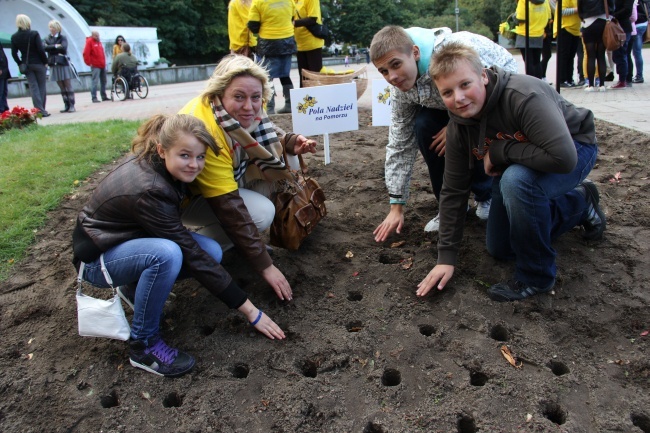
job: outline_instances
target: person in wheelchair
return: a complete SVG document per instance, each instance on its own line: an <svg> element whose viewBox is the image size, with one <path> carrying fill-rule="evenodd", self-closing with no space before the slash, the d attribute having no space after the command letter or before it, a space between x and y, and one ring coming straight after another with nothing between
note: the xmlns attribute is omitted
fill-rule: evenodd
<svg viewBox="0 0 650 433"><path fill-rule="evenodd" d="M137 74L138 59L131 53L131 49L129 44L125 42L122 46L122 53L118 54L113 61L112 66L112 71L114 79L119 76L123 76L131 89L135 89L132 85L132 77ZM131 97L127 94L127 98Z"/></svg>

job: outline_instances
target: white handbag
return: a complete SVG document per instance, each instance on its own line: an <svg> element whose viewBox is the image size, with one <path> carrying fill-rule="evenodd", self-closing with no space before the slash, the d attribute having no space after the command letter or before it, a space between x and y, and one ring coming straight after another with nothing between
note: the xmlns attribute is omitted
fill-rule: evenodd
<svg viewBox="0 0 650 433"><path fill-rule="evenodd" d="M76 294L78 317L78 328L80 336L109 338L125 341L130 338L130 328L120 301L104 262L104 254L100 256L101 269L108 284L110 285L113 292L113 298L108 300L97 299L86 295L82 293L82 282L85 263L81 262L77 280L78 286Z"/></svg>

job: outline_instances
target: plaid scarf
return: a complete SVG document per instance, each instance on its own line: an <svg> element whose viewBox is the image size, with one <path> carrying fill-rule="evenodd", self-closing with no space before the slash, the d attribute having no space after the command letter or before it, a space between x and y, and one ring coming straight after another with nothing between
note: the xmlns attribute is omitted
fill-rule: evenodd
<svg viewBox="0 0 650 433"><path fill-rule="evenodd" d="M282 156L282 145L275 132L272 124L262 109L257 114L252 125L245 130L236 119L226 112L219 98L215 96L210 104L217 124L226 132L229 149L232 159L235 180L239 183L242 178L244 184L260 179L272 182L287 179L291 179L291 175L285 166Z"/></svg>

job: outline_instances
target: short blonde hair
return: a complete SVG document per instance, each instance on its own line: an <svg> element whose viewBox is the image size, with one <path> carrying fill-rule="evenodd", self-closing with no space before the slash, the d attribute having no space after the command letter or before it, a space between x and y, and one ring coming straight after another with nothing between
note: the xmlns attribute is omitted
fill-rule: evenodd
<svg viewBox="0 0 650 433"><path fill-rule="evenodd" d="M387 54L391 51L396 50L401 53L407 55L411 53L415 44L403 27L393 25L384 27L374 35L370 47L370 57L372 62L374 62Z"/></svg>
<svg viewBox="0 0 650 433"><path fill-rule="evenodd" d="M269 101L272 95L271 85L269 81L267 70L244 55L231 54L223 57L216 67L212 75L208 81L206 88L201 95L202 100L206 105L216 96L220 98L224 96L226 90L235 78L243 76L248 76L258 79L262 85L263 91L262 97L265 101Z"/></svg>
<svg viewBox="0 0 650 433"><path fill-rule="evenodd" d="M154 116L139 127L136 136L132 141L131 151L137 155L139 160L146 159L150 161L153 156L157 154L157 144L161 144L162 148L167 151L174 146L182 134L187 134L195 137L201 143L212 150L218 156L220 152L220 148L217 144L214 138L208 131L203 121L191 115L185 114L181 114L167 115L159 114Z"/></svg>
<svg viewBox="0 0 650 433"><path fill-rule="evenodd" d="M31 28L31 20L28 16L23 14L20 14L16 16L16 25L18 29L23 30L30 30Z"/></svg>
<svg viewBox="0 0 650 433"><path fill-rule="evenodd" d="M429 74L433 80L453 74L457 70L459 65L462 61L466 61L474 71L479 75L483 74L484 67L480 57L476 50L469 46L457 41L453 41L445 44L435 50L431 58L429 68Z"/></svg>
<svg viewBox="0 0 650 433"><path fill-rule="evenodd" d="M48 24L48 27L53 29L57 32L59 33L62 31L62 27L59 21L55 20L51 20Z"/></svg>

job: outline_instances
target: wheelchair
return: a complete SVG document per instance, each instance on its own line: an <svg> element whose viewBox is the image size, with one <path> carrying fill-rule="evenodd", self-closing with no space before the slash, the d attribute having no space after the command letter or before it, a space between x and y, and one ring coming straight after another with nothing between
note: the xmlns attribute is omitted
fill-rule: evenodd
<svg viewBox="0 0 650 433"><path fill-rule="evenodd" d="M133 94L134 92L142 99L146 98L148 94L149 88L146 78L138 73L137 69L131 68L122 68L117 76L114 80L111 91L111 100L115 100L115 98L122 101L128 98L133 99Z"/></svg>

